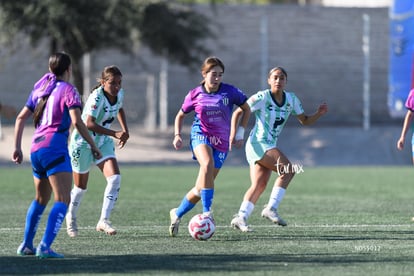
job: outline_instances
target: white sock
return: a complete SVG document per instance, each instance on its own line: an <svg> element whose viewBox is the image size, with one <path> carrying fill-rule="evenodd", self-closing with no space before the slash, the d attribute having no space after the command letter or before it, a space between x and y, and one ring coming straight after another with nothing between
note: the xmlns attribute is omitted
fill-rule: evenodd
<svg viewBox="0 0 414 276"><path fill-rule="evenodd" d="M278 209L279 205L281 202L285 194L286 191L287 190L281 187L273 187L269 200L267 207L269 208L273 207L274 209Z"/></svg>
<svg viewBox="0 0 414 276"><path fill-rule="evenodd" d="M68 210L67 215L68 216L72 218L76 218L82 199L87 190L82 189L76 186L75 185L71 191L71 199Z"/></svg>
<svg viewBox="0 0 414 276"><path fill-rule="evenodd" d="M107 178L107 183L106 188L104 194L103 203L102 207L100 220L107 219L109 219L112 209L113 209L116 202L117 201L120 188L121 180L121 175L113 175Z"/></svg>
<svg viewBox="0 0 414 276"><path fill-rule="evenodd" d="M242 217L247 220L253 211L255 206L254 205L252 202L248 201L243 201L241 204L238 214L238 216Z"/></svg>

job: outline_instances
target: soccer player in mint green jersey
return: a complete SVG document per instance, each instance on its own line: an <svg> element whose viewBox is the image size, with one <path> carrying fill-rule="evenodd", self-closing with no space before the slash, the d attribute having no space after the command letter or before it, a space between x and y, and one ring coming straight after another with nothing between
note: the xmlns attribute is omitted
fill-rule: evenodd
<svg viewBox="0 0 414 276"><path fill-rule="evenodd" d="M250 114L250 109L246 103L247 99L246 95L237 88L229 84L222 83L222 79L224 72L224 66L221 60L216 57L208 57L204 62L201 69L203 79L200 85L189 91L185 98L181 108L176 115L174 128L175 132L173 143L174 148L178 150L182 147L182 141L181 132L184 119L186 115L193 112L195 113L190 136L190 146L193 153L193 158L198 161L200 167L198 177L193 188L184 196L178 207L170 210L170 217L171 221L169 229L170 236L176 236L178 233L179 225L183 216L188 212L201 200L203 209L203 214L211 217L211 209L214 193L214 181L220 170L226 158L231 145L238 146L244 135L234 136L230 135L231 126L230 125L234 105L239 106L241 111L242 122L247 121Z"/></svg>
<svg viewBox="0 0 414 276"><path fill-rule="evenodd" d="M87 189L90 168L94 164L100 169L106 179L106 187L104 192L103 201L100 218L96 226L96 230L104 232L109 235L114 235L118 232L112 225L109 219L112 211L118 198L121 184L121 176L119 166L115 154L114 139L117 140L119 148L123 148L129 138L129 133L126 121L126 116L123 107L124 91L121 86L122 82L122 74L117 66L112 65L105 67L99 80L99 84L93 89L86 102L82 115L82 119L85 123L96 144L102 153L102 158L96 159L89 153L87 144L77 131L72 132L71 140L69 145L74 178L74 186L71 192L71 200L66 218L67 233L71 237L75 237L78 235L77 218L77 213L84 195ZM111 123L117 118L121 129L119 130L111 130Z"/></svg>
<svg viewBox="0 0 414 276"><path fill-rule="evenodd" d="M251 131L248 139L246 143L246 155L250 168L251 185L245 194L239 210L231 222L231 225L236 229L246 232L251 231L246 221L252 213L255 205L257 201L265 189L272 173L275 172L278 176L274 184L268 203L263 210L261 215L276 224L286 226L287 224L278 214L277 209L285 194L285 192L295 173L296 168L277 146L278 138L286 123L290 115L294 115L302 125L310 125L314 123L329 110L326 103L321 104L313 115L305 115L301 102L294 93L285 91L285 86L287 82L287 73L283 68L279 67L272 68L268 75L268 82L270 89L260 91L250 97L247 102L251 109L251 113L255 115L255 124ZM241 115L241 110L235 110L232 120L237 122ZM247 123L242 120L240 124L242 127L246 127ZM232 127L237 124L232 122Z"/></svg>

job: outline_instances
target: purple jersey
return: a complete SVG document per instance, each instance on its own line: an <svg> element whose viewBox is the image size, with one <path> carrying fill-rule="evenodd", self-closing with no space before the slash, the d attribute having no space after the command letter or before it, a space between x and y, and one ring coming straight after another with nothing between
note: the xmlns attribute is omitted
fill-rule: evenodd
<svg viewBox="0 0 414 276"><path fill-rule="evenodd" d="M405 104L406 108L412 111L414 111L414 89L412 89L409 94Z"/></svg>
<svg viewBox="0 0 414 276"><path fill-rule="evenodd" d="M48 147L67 147L67 142L71 120L69 113L69 109L74 108L81 108L81 101L78 93L75 87L72 85L63 81L56 81L56 83L51 90L41 120L35 130L32 141L31 152L34 152L41 148ZM26 103L26 107L30 109L33 112L39 100L45 94L36 89L36 84L34 89L31 93Z"/></svg>
<svg viewBox="0 0 414 276"><path fill-rule="evenodd" d="M214 148L220 151L227 152L229 149L229 141L231 117L234 105L241 106L246 102L247 98L243 92L237 88L229 84L221 83L218 91L214 93L207 93L202 85L195 88L188 93L185 98L181 108L184 113L195 112L195 116L192 128L192 132L199 131L204 135L208 137Z"/></svg>

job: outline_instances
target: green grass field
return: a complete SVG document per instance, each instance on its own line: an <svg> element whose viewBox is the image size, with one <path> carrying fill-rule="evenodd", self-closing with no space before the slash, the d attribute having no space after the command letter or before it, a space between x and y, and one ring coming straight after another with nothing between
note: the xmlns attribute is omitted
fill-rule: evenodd
<svg viewBox="0 0 414 276"><path fill-rule="evenodd" d="M262 205L266 204L271 188L271 184L259 201L249 221L255 232L242 233L232 229L229 225L241 202L243 195L249 184L248 168L224 167L217 179L213 208L217 228L213 238L204 242L192 240L187 231L186 225L192 216L201 211L201 203L184 217L178 238L172 238L168 236L169 210L178 205L183 196L192 185L197 173L197 167L127 167L122 168L123 180L119 200L110 220L120 230L117 236L109 236L96 232L94 228L100 213L104 184L102 175L94 168L79 214L80 235L74 239L67 237L64 225L53 245L57 252L65 254L65 259L39 260L34 257L16 257L16 249L22 238L26 210L34 195L31 172L29 167L0 168L1 183L0 204L1 221L0 230L0 274L35 275L57 275L62 274L83 275L112 274L135 275L332 275L414 275L414 223L410 221L414 213L414 169L410 167L329 167L307 168L295 177L278 211L288 223L288 227L277 227L259 216ZM39 242L45 226L45 219L51 204L49 204L41 223L34 244Z"/></svg>

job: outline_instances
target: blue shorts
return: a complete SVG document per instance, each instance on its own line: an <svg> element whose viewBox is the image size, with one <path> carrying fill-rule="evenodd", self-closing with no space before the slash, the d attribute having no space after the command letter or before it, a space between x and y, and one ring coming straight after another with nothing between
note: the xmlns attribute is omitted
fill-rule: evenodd
<svg viewBox="0 0 414 276"><path fill-rule="evenodd" d="M60 172L72 172L72 169L70 159L67 148L63 146L63 149L56 149L44 148L40 149L35 152L31 153L31 159L33 174L37 179L46 178Z"/></svg>
<svg viewBox="0 0 414 276"><path fill-rule="evenodd" d="M190 147L193 153L193 160L197 160L194 154L194 148L199 145L201 144L205 144L211 147L213 152L214 166L215 168L219 169L223 166L224 162L227 158L228 152L219 151L213 147L208 138L208 137L201 133L197 132L192 132L190 138Z"/></svg>
<svg viewBox="0 0 414 276"><path fill-rule="evenodd" d="M411 145L412 143L412 155L414 159L414 132L412 135Z"/></svg>

